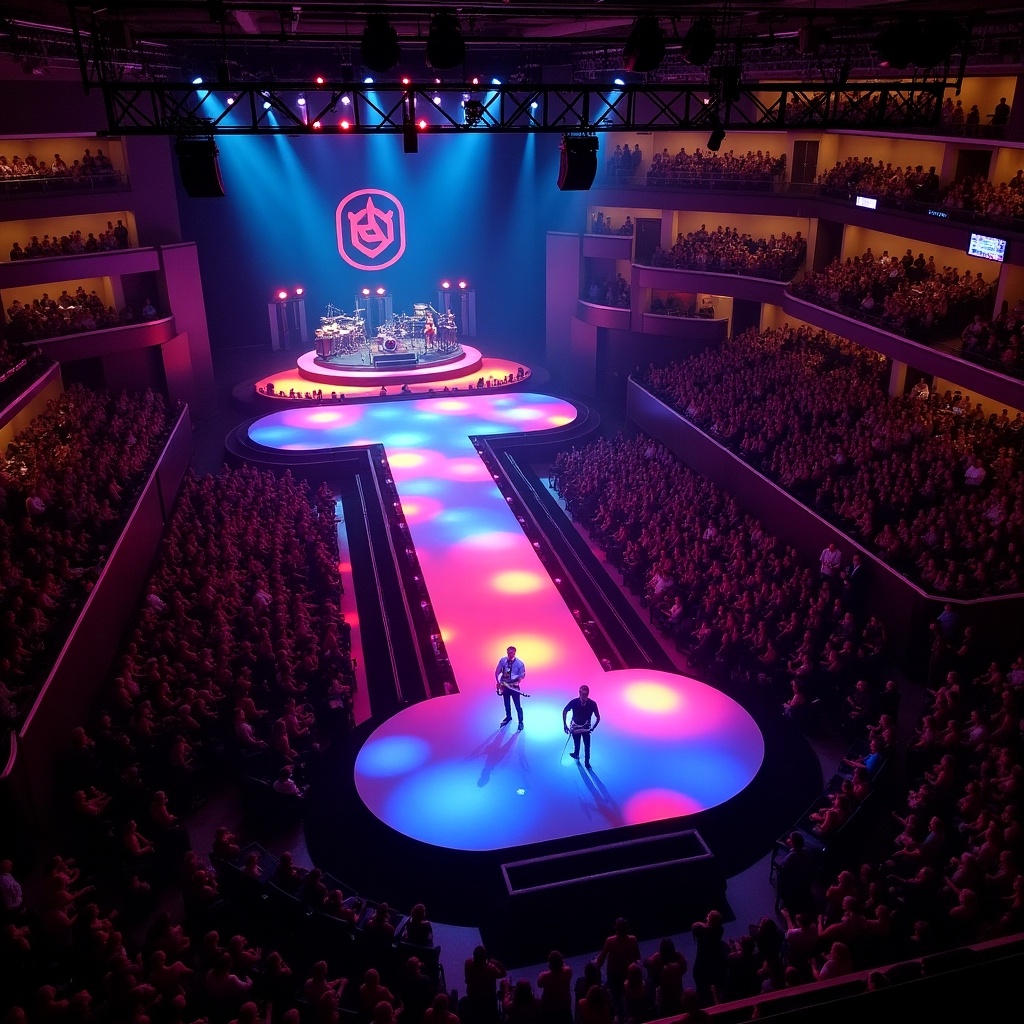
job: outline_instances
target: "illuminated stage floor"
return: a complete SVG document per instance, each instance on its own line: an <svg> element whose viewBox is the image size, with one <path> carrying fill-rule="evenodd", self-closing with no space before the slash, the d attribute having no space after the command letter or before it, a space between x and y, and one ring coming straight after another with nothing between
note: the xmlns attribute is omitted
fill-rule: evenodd
<svg viewBox="0 0 1024 1024"><path fill-rule="evenodd" d="M572 613L470 442L470 436L546 430L572 422L577 410L568 403L541 394L482 394L336 407L294 408L261 418L248 428L251 441L276 450L299 451L383 443L460 692L410 706L375 728L355 759L355 785L365 806L390 828L421 843L462 851L492 851L698 814L725 804L750 785L763 765L765 746L761 731L744 708L719 691L682 675L641 669L604 672ZM585 682L603 715L593 741L592 772L569 759L560 711ZM526 663L525 732L497 728L504 711L494 685L494 664L511 643Z"/></svg>

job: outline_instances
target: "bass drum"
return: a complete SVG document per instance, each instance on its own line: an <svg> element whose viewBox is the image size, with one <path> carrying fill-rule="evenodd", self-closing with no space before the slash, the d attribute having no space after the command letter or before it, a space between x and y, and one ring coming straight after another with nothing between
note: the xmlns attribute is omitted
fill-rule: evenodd
<svg viewBox="0 0 1024 1024"><path fill-rule="evenodd" d="M385 352L394 353L397 349L398 343L396 339L392 338L384 339L383 346L382 346Z"/></svg>

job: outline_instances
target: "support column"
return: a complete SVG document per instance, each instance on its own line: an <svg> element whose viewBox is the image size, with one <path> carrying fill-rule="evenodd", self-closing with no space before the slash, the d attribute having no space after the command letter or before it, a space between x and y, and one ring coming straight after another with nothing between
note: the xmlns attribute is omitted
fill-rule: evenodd
<svg viewBox="0 0 1024 1024"><path fill-rule="evenodd" d="M888 395L891 397L896 397L903 394L905 389L908 366L905 362L893 360L890 375L888 389Z"/></svg>

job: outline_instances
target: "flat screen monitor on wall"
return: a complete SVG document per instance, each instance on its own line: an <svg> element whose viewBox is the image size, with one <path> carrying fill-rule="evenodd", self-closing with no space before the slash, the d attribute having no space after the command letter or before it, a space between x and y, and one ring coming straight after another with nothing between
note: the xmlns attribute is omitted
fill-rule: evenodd
<svg viewBox="0 0 1024 1024"><path fill-rule="evenodd" d="M968 255L974 256L999 262L1003 262L1005 258L1006 240L972 232L968 249Z"/></svg>

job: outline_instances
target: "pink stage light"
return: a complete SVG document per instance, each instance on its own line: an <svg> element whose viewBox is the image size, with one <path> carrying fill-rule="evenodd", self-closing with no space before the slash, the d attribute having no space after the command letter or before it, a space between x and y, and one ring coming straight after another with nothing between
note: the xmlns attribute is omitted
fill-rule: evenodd
<svg viewBox="0 0 1024 1024"><path fill-rule="evenodd" d="M283 290L279 290L277 293L277 297L279 300L283 300L287 299L288 295L287 291Z"/></svg>
<svg viewBox="0 0 1024 1024"><path fill-rule="evenodd" d="M312 124L313 128L318 130L322 127L321 122L320 120L315 120Z"/></svg>
<svg viewBox="0 0 1024 1024"><path fill-rule="evenodd" d="M325 80L323 76L317 75L314 80L317 85L321 85L325 84Z"/></svg>
<svg viewBox="0 0 1024 1024"><path fill-rule="evenodd" d="M410 84L411 80L407 77L402 77L401 82L404 86L408 86Z"/></svg>
<svg viewBox="0 0 1024 1024"><path fill-rule="evenodd" d="M376 295L383 297L386 293L386 289L381 286L376 289Z"/></svg>
<svg viewBox="0 0 1024 1024"><path fill-rule="evenodd" d="M365 297L369 297L371 293L370 287L365 287L361 290L361 294Z"/></svg>
<svg viewBox="0 0 1024 1024"><path fill-rule="evenodd" d="M304 288L301 286L297 286L295 289L295 295L300 296L304 294Z"/></svg>
<svg viewBox="0 0 1024 1024"><path fill-rule="evenodd" d="M343 130L349 130L351 126L350 121L346 119L342 119L339 125Z"/></svg>
<svg viewBox="0 0 1024 1024"><path fill-rule="evenodd" d="M450 290L451 285L449 280L443 280L441 283L441 288L446 291Z"/></svg>
<svg viewBox="0 0 1024 1024"><path fill-rule="evenodd" d="M427 126L427 121L421 118L417 123L420 130L424 130Z"/></svg>
<svg viewBox="0 0 1024 1024"><path fill-rule="evenodd" d="M458 288L461 290L466 290L468 287L468 283L465 279L458 281Z"/></svg>

